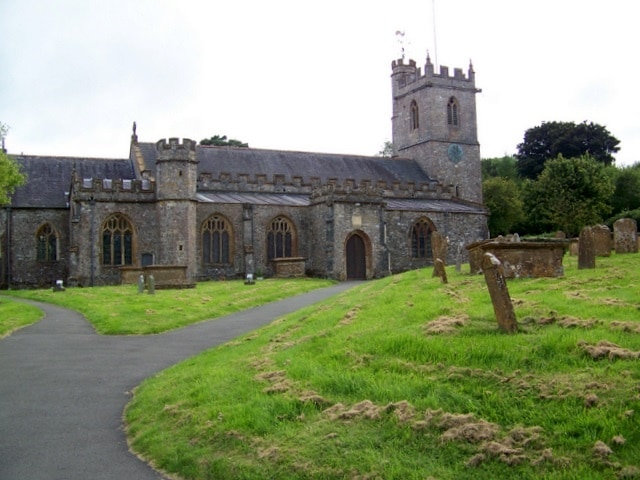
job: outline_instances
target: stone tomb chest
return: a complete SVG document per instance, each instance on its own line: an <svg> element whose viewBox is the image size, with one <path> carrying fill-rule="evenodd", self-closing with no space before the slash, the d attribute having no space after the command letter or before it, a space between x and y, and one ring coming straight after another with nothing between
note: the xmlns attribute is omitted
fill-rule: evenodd
<svg viewBox="0 0 640 480"><path fill-rule="evenodd" d="M562 239L554 239L535 241L501 241L493 239L471 244L466 247L469 253L471 273L482 273L482 260L485 253L490 253L500 260L504 269L504 277L512 278L560 277L564 275L564 268L562 262L570 241Z"/></svg>

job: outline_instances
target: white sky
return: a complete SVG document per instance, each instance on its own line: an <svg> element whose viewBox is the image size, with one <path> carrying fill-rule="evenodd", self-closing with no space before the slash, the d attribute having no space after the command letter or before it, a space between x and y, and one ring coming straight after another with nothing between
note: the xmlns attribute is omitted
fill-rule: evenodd
<svg viewBox="0 0 640 480"><path fill-rule="evenodd" d="M471 59L476 70L479 134L483 159L515 153L525 131L545 121L591 121L605 126L621 142L616 164L620 166L640 162L638 21L635 1L626 0L437 0L401 0L0 0L0 121L10 126L6 147L15 154L127 158L132 124L136 120L139 139L150 143L166 137L187 137L197 141L220 133L249 143L250 147L375 155L391 137L390 63L402 54L395 31L403 30L406 56L424 65L427 49L436 64L466 69Z"/></svg>

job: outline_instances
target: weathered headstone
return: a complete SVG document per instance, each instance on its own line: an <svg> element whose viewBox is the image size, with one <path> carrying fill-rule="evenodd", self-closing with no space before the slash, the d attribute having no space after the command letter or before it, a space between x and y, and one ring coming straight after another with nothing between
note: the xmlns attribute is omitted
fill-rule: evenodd
<svg viewBox="0 0 640 480"><path fill-rule="evenodd" d="M447 254L448 250L448 242L446 237L439 232L435 231L431 235L432 250L434 259L440 258L446 265Z"/></svg>
<svg viewBox="0 0 640 480"><path fill-rule="evenodd" d="M579 236L578 251L578 269L591 269L595 268L595 247L593 231L592 227L588 226L582 229Z"/></svg>
<svg viewBox="0 0 640 480"><path fill-rule="evenodd" d="M145 284L144 279L144 275L140 274L138 280L137 285L138 289L138 293L140 294L144 292L144 288Z"/></svg>
<svg viewBox="0 0 640 480"><path fill-rule="evenodd" d="M601 257L608 257L611 255L612 245L612 238L610 229L605 225L597 225L592 227L592 231L594 239L595 255Z"/></svg>
<svg viewBox="0 0 640 480"><path fill-rule="evenodd" d="M155 279L153 275L149 275L148 280L148 294L155 294Z"/></svg>
<svg viewBox="0 0 640 480"><path fill-rule="evenodd" d="M485 253L483 257L483 262L482 266L485 279L491 298L498 325L502 330L508 333L515 333L518 329L515 313L508 289L501 262L492 253Z"/></svg>
<svg viewBox="0 0 640 480"><path fill-rule="evenodd" d="M434 262L434 268L433 272L432 277L439 277L443 283L447 284L448 282L445 266L445 263L439 258L437 258Z"/></svg>
<svg viewBox="0 0 640 480"><path fill-rule="evenodd" d="M464 244L461 242L459 242L457 247L456 258L456 265L455 267L457 272L461 272L462 260L463 260Z"/></svg>
<svg viewBox="0 0 640 480"><path fill-rule="evenodd" d="M638 253L638 245L637 224L634 219L624 218L616 221L613 226L614 228L614 238L615 250L617 254L632 253Z"/></svg>

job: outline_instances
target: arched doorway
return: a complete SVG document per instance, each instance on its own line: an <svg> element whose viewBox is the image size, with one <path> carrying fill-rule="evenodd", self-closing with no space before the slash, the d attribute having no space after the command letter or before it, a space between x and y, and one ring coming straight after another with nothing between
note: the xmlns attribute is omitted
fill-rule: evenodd
<svg viewBox="0 0 640 480"><path fill-rule="evenodd" d="M346 274L347 280L366 280L366 248L365 241L361 235L354 233L347 239L346 246Z"/></svg>

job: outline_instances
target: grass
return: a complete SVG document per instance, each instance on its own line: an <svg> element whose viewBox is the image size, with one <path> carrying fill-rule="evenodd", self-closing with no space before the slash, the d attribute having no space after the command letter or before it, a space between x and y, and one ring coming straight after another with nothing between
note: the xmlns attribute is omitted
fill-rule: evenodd
<svg viewBox="0 0 640 480"><path fill-rule="evenodd" d="M197 284L196 288L176 290L156 290L155 295L139 294L136 285L88 288L68 288L63 293L50 290L14 290L7 293L17 297L51 303L81 312L94 326L98 333L110 335L128 335L157 334L202 321L219 317L242 310L258 306L290 296L331 285L333 281L318 279L270 279L257 282L253 285L244 285L244 281L205 282Z"/></svg>
<svg viewBox="0 0 640 480"><path fill-rule="evenodd" d="M183 479L239 478L336 479L499 479L503 478L592 479L640 478L640 266L640 254L599 258L597 270L577 270L575 257L565 257L565 278L510 280L508 285L519 322L519 333L510 335L499 333L483 277L465 275L448 268L449 285L431 277L431 269L413 271L364 284L344 294L282 318L253 333L189 359L153 377L138 387L124 414L131 447L161 470Z"/></svg>
<svg viewBox="0 0 640 480"><path fill-rule="evenodd" d="M0 339L9 335L19 329L32 324L40 320L44 316L38 308L8 299L0 297Z"/></svg>

